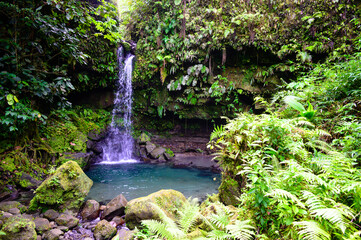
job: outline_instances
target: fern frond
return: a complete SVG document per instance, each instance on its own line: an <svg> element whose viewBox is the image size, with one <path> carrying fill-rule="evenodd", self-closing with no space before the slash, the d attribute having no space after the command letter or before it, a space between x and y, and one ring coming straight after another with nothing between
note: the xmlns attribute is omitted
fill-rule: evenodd
<svg viewBox="0 0 361 240"><path fill-rule="evenodd" d="M184 236L183 232L181 232L178 228L174 228L170 227L166 224L162 222L152 219L150 220L142 220L142 225L143 225L149 229L149 231L158 236L162 238L169 239L178 239Z"/></svg>
<svg viewBox="0 0 361 240"><path fill-rule="evenodd" d="M300 230L298 233L303 240L330 240L331 238L330 234L323 229L322 228L317 222L313 221L303 221L299 222L294 222L293 225L301 229Z"/></svg>
<svg viewBox="0 0 361 240"><path fill-rule="evenodd" d="M327 183L317 175L316 175L311 172L300 172L296 174L296 175L301 177L307 181L308 183L312 184L317 183L319 185L323 186L327 186Z"/></svg>
<svg viewBox="0 0 361 240"><path fill-rule="evenodd" d="M190 198L184 203L183 207L179 213L180 217L178 221L179 224L183 231L183 232L188 233L190 230L195 224L197 220L199 215L200 215L199 210L198 199L190 199Z"/></svg>
<svg viewBox="0 0 361 240"><path fill-rule="evenodd" d="M312 211L318 209L326 208L326 207L324 203L319 197L308 191L302 191L303 195L303 199L307 200L306 201L305 203L308 208Z"/></svg>
<svg viewBox="0 0 361 240"><path fill-rule="evenodd" d="M249 220L241 221L237 220L235 223L227 226L226 227L227 232L233 236L235 238L241 240L248 240L253 239L253 237L255 234L256 233L252 230L256 228L249 224L250 221Z"/></svg>
<svg viewBox="0 0 361 240"><path fill-rule="evenodd" d="M281 189L275 189L268 193L267 192L266 196L270 196L277 199L281 198L288 199L289 199L294 202L302 208L305 208L305 206L296 196L289 192L285 190Z"/></svg>
<svg viewBox="0 0 361 240"><path fill-rule="evenodd" d="M315 125L310 122L306 120L298 119L299 120L295 122L295 125L300 127L304 127L305 126L311 129L314 129L315 127Z"/></svg>
<svg viewBox="0 0 361 240"><path fill-rule="evenodd" d="M231 234L228 233L224 231L220 230L213 230L207 235L208 239L215 240L219 240L228 239L232 237Z"/></svg>
<svg viewBox="0 0 361 240"><path fill-rule="evenodd" d="M346 230L346 229L349 225L345 218L340 210L333 208L324 208L322 209L317 209L311 212L312 215L321 217L328 220L329 221L339 228L344 234Z"/></svg>

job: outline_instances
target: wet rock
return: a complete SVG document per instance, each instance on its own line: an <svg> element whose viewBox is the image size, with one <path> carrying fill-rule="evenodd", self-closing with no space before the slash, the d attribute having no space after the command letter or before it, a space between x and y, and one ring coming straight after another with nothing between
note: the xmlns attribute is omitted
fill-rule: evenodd
<svg viewBox="0 0 361 240"><path fill-rule="evenodd" d="M55 220L58 225L65 226L71 229L77 226L79 222L79 219L71 215L67 214L62 214Z"/></svg>
<svg viewBox="0 0 361 240"><path fill-rule="evenodd" d="M0 194L0 202L5 200L10 197L11 193L9 192L3 192L1 193Z"/></svg>
<svg viewBox="0 0 361 240"><path fill-rule="evenodd" d="M6 222L12 215L13 217L13 214L6 212L0 212L0 220L4 222Z"/></svg>
<svg viewBox="0 0 361 240"><path fill-rule="evenodd" d="M35 226L34 222L19 216L10 216L6 221L4 225L3 226L2 230L6 235L1 239L8 240L35 240L37 239L37 235L35 230Z"/></svg>
<svg viewBox="0 0 361 240"><path fill-rule="evenodd" d="M169 217L174 218L175 216L175 209L180 207L186 200L183 194L177 191L173 190L163 190L153 193L147 196L131 200L127 205L125 212L125 218L126 224L129 229L133 229L141 224L141 220L152 219L159 219L159 215L157 209L155 209L153 204L156 204L164 210Z"/></svg>
<svg viewBox="0 0 361 240"><path fill-rule="evenodd" d="M8 210L8 212L14 215L20 215L21 213L19 209L17 208L12 208Z"/></svg>
<svg viewBox="0 0 361 240"><path fill-rule="evenodd" d="M54 220L59 217L59 213L56 211L52 209L50 209L46 211L43 215L43 216L49 220Z"/></svg>
<svg viewBox="0 0 361 240"><path fill-rule="evenodd" d="M133 239L134 235L134 231L129 230L125 229L120 229L117 235L118 236L116 236L111 240L129 240Z"/></svg>
<svg viewBox="0 0 361 240"><path fill-rule="evenodd" d="M36 231L41 234L49 230L51 227L49 220L45 218L40 218L38 217L33 220L35 224Z"/></svg>
<svg viewBox="0 0 361 240"><path fill-rule="evenodd" d="M57 240L61 237L60 236L64 234L61 230L57 229L53 229L48 231L44 234L43 234L42 238L48 240Z"/></svg>
<svg viewBox="0 0 361 240"><path fill-rule="evenodd" d="M40 186L41 182L42 181L37 180L28 174L23 172L20 178L20 183L21 187L22 187L29 190L31 189L35 189Z"/></svg>
<svg viewBox="0 0 361 240"><path fill-rule="evenodd" d="M110 220L116 216L120 216L124 215L125 206L127 205L127 201L123 195L121 194L120 194L109 202L106 206L106 207L102 216L102 219Z"/></svg>
<svg viewBox="0 0 361 240"><path fill-rule="evenodd" d="M97 201L93 200L87 200L84 206L84 207L81 212L81 217L85 220L91 220L96 219L99 215L100 209L100 205Z"/></svg>
<svg viewBox="0 0 361 240"><path fill-rule="evenodd" d="M238 195L239 197L242 193L241 189L243 188L239 185L238 181L228 176L222 175L222 181L220 186L219 187L219 197L222 203L226 205L235 205L239 204L239 201L237 197Z"/></svg>
<svg viewBox="0 0 361 240"><path fill-rule="evenodd" d="M94 230L94 236L96 240L103 240L110 239L114 236L116 235L117 231L118 230L107 221L105 220L101 220L103 221L98 222Z"/></svg>
<svg viewBox="0 0 361 240"><path fill-rule="evenodd" d="M156 147L156 145L150 142L147 142L145 148L148 154L150 154Z"/></svg>
<svg viewBox="0 0 361 240"><path fill-rule="evenodd" d="M70 231L69 230L69 228L65 226L57 226L56 229L58 229L64 232Z"/></svg>
<svg viewBox="0 0 361 240"><path fill-rule="evenodd" d="M59 167L53 175L48 178L36 189L36 193L34 197L30 203L30 209L34 210L42 207L47 208L59 209L61 210L72 209L78 211L83 202L84 197L87 195L93 183L82 170L76 162L72 161L68 161Z"/></svg>
<svg viewBox="0 0 361 240"><path fill-rule="evenodd" d="M150 154L150 155L153 159L157 159L161 157L165 152L166 151L165 149L161 147L158 147L154 149ZM165 160L164 158L163 156L163 160Z"/></svg>

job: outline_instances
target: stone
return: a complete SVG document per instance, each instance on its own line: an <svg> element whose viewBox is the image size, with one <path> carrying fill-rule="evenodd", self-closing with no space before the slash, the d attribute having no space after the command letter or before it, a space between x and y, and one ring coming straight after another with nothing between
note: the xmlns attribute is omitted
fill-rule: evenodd
<svg viewBox="0 0 361 240"><path fill-rule="evenodd" d="M138 140L137 138L139 144L146 144L146 143L151 141L151 138L146 133L142 132L140 136L138 138Z"/></svg>
<svg viewBox="0 0 361 240"><path fill-rule="evenodd" d="M21 210L19 211L25 211L26 209L23 205L18 202L14 201L4 201L6 202L1 202L0 205L0 210L7 212L11 209L13 208L17 208Z"/></svg>
<svg viewBox="0 0 361 240"><path fill-rule="evenodd" d="M49 177L36 189L34 198L30 201L30 209L35 210L39 208L47 208L58 209L64 211L68 209L78 211L90 189L93 183L93 181L87 177L87 176L76 162L72 161L68 161L60 166L53 175Z"/></svg>
<svg viewBox="0 0 361 240"><path fill-rule="evenodd" d="M93 141L97 142L105 138L105 131L100 132L96 130L93 130L89 132L87 136L88 138L89 139Z"/></svg>
<svg viewBox="0 0 361 240"><path fill-rule="evenodd" d="M110 239L117 234L117 229L111 224L106 220L100 220L102 221L98 222L94 229L94 236L96 240L103 240Z"/></svg>
<svg viewBox="0 0 361 240"><path fill-rule="evenodd" d="M43 216L49 220L54 220L59 217L60 214L56 211L52 209L50 209L46 211L43 215Z"/></svg>
<svg viewBox="0 0 361 240"><path fill-rule="evenodd" d="M43 218L38 217L33 220L33 221L35 224L35 228L37 232L41 234L49 230L51 227L50 223L48 219L44 218Z"/></svg>
<svg viewBox="0 0 361 240"><path fill-rule="evenodd" d="M42 236L38 235L37 238L37 240L42 240Z"/></svg>
<svg viewBox="0 0 361 240"><path fill-rule="evenodd" d="M34 220L34 216L30 214L22 214L21 217L29 220L32 221Z"/></svg>
<svg viewBox="0 0 361 240"><path fill-rule="evenodd" d="M28 174L23 172L20 178L20 182L19 182L21 187L29 190L31 189L35 189L40 186L41 182L42 181L37 180Z"/></svg>
<svg viewBox="0 0 361 240"><path fill-rule="evenodd" d="M62 163L64 163L71 160L77 162L79 166L83 169L85 169L90 166L90 159L92 158L93 154L92 152L82 153L84 152L79 152L75 153L64 153L64 155L58 160Z"/></svg>
<svg viewBox="0 0 361 240"><path fill-rule="evenodd" d="M19 209L17 208L12 208L8 210L8 212L14 215L20 215L21 213Z"/></svg>
<svg viewBox="0 0 361 240"><path fill-rule="evenodd" d="M5 200L11 196L11 193L9 192L3 192L1 193L0 194L0 202Z"/></svg>
<svg viewBox="0 0 361 240"><path fill-rule="evenodd" d="M146 142L146 144L145 148L148 154L150 154L156 147L156 145L150 142Z"/></svg>
<svg viewBox="0 0 361 240"><path fill-rule="evenodd" d="M71 229L77 226L79 222L79 219L71 215L67 214L61 214L55 221L58 225L63 226L65 226Z"/></svg>
<svg viewBox="0 0 361 240"><path fill-rule="evenodd" d="M6 235L2 236L1 240L2 239L7 240L35 240L37 239L37 235L35 229L35 223L27 219L23 218L19 216L10 216L6 221L2 228L2 230Z"/></svg>
<svg viewBox="0 0 361 240"><path fill-rule="evenodd" d="M151 150L150 155L153 159L157 159L165 153L166 149L161 147L159 147L155 148L152 152Z"/></svg>
<svg viewBox="0 0 361 240"><path fill-rule="evenodd" d="M69 228L65 226L57 226L56 229L58 229L64 232L70 231L69 230Z"/></svg>
<svg viewBox="0 0 361 240"><path fill-rule="evenodd" d="M124 215L125 206L126 206L128 202L122 194L119 195L111 200L106 206L106 207L102 215L102 219L110 220L116 216L120 216Z"/></svg>
<svg viewBox="0 0 361 240"><path fill-rule="evenodd" d="M125 221L122 217L118 216L114 217L111 221L112 222L117 226L123 225L125 222Z"/></svg>
<svg viewBox="0 0 361 240"><path fill-rule="evenodd" d="M48 231L43 235L43 239L48 240L57 240L61 237L60 236L64 234L61 230L57 229L53 229Z"/></svg>
<svg viewBox="0 0 361 240"><path fill-rule="evenodd" d="M13 214L6 212L0 212L0 220L4 222L8 221L6 220L9 219L12 215L13 217Z"/></svg>
<svg viewBox="0 0 361 240"><path fill-rule="evenodd" d="M100 211L104 211L106 208L106 206L105 205L101 205L100 207Z"/></svg>
<svg viewBox="0 0 361 240"><path fill-rule="evenodd" d="M219 193L219 197L222 203L226 205L235 205L239 204L238 196L241 196L242 192L241 193L241 188L238 182L234 179L229 176L224 176L226 175L222 174L222 180L221 184L218 189Z"/></svg>
<svg viewBox="0 0 361 240"><path fill-rule="evenodd" d="M87 200L81 212L81 216L83 219L84 220L91 220L96 219L99 215L100 209L100 205L97 201L93 200Z"/></svg>
<svg viewBox="0 0 361 240"><path fill-rule="evenodd" d="M119 230L117 236L116 236L111 240L129 240L133 239L134 235L134 231L133 231L126 229L123 228Z"/></svg>
<svg viewBox="0 0 361 240"><path fill-rule="evenodd" d="M181 207L186 200L185 196L180 192L171 189L169 190L161 190L157 192L151 194L145 197L137 198L132 200L127 204L125 212L125 218L126 224L129 229L133 229L138 226L139 226L142 220L150 219L154 219L159 220L159 215L157 209L155 209L153 204L157 204L160 208L164 210L168 217L175 219L175 209Z"/></svg>

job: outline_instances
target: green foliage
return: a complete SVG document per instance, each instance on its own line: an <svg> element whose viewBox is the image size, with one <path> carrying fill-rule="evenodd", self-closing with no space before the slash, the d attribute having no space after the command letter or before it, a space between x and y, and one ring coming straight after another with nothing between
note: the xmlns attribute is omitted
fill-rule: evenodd
<svg viewBox="0 0 361 240"><path fill-rule="evenodd" d="M300 116L307 118L308 120L312 120L314 117L316 112L317 111L313 110L313 107L309 101L307 110L304 108L302 104L297 101L298 100L300 100L296 97L292 96L286 96L284 99L285 103L287 104L296 110L300 112Z"/></svg>
<svg viewBox="0 0 361 240"><path fill-rule="evenodd" d="M35 129L46 122L46 114L52 109L69 105L66 98L69 92L87 90L97 87L111 85L117 74L115 49L121 40L121 36L118 27L116 7L106 2L96 8L85 1L27 1L1 2L1 22L2 26L0 48L1 55L0 62L2 83L0 89L0 128L2 136L8 138L15 138L26 134L31 138L36 134L28 129Z"/></svg>
<svg viewBox="0 0 361 240"><path fill-rule="evenodd" d="M272 239L279 237L287 239L295 238L312 239L337 239L350 238L356 234L359 229L361 208L360 195L361 174L355 166L355 159L349 158L332 147L322 140L331 135L322 130L318 129L304 118L282 119L275 114L257 116L248 114L241 114L235 120L230 120L223 130L218 129L209 145L218 148L217 157L226 174L232 176L241 175L239 186L245 186L243 193L240 197L240 208L242 212L252 212L251 217L256 223L260 231Z"/></svg>

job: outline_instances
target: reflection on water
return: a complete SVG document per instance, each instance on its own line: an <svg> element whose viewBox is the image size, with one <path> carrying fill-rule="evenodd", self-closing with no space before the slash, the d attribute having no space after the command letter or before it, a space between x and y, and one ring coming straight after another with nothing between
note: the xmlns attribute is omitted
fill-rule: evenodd
<svg viewBox="0 0 361 240"><path fill-rule="evenodd" d="M203 171L196 169L172 168L166 165L153 165L141 163L128 163L130 164L108 165L94 165L86 173L94 182L93 186L88 195L88 199L93 199L102 202L107 202L119 194L123 194L128 201L132 199L148 195L162 189L173 189L181 192L187 197L193 197L202 198L209 194L216 193L220 183L220 174L209 172L211 171Z"/></svg>

